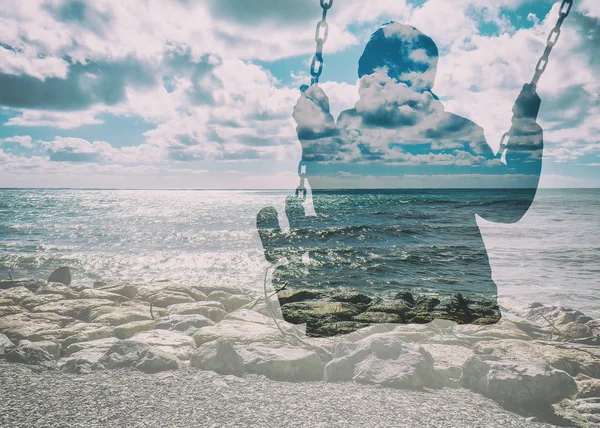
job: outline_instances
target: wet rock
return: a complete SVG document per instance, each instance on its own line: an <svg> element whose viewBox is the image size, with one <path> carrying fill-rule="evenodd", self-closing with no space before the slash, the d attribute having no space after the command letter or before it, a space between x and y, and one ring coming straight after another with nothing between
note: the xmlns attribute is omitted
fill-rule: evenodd
<svg viewBox="0 0 600 428"><path fill-rule="evenodd" d="M29 297L35 296L34 292L23 286L16 286L10 289L4 290L0 292L0 297L3 301L3 305L7 306L14 305L21 305L23 300Z"/></svg>
<svg viewBox="0 0 600 428"><path fill-rule="evenodd" d="M52 370L56 369L56 362L46 350L36 347L31 347L26 346L22 347L5 348L5 352L2 358L9 362L25 364L33 366L40 369Z"/></svg>
<svg viewBox="0 0 600 428"><path fill-rule="evenodd" d="M179 331L187 335L193 335L199 328L215 325L215 322L208 318L202 315L193 315L170 315L157 321L156 326L157 329L161 329Z"/></svg>
<svg viewBox="0 0 600 428"><path fill-rule="evenodd" d="M293 303L310 300L317 300L326 297L326 293L316 290L289 290L285 289L278 292L277 295L281 306L289 303Z"/></svg>
<svg viewBox="0 0 600 428"><path fill-rule="evenodd" d="M166 352L174 355L181 360L188 360L196 347L196 344L192 338L182 333L176 331L160 330L152 330L135 334L130 340L131 341L140 343L155 347Z"/></svg>
<svg viewBox="0 0 600 428"><path fill-rule="evenodd" d="M413 295L408 291L401 291L396 295L394 299L402 301L403 304L411 307L415 305L416 301Z"/></svg>
<svg viewBox="0 0 600 428"><path fill-rule="evenodd" d="M60 283L64 284L68 286L71 284L71 273L69 267L60 267L51 273L48 279L49 283L53 282Z"/></svg>
<svg viewBox="0 0 600 428"><path fill-rule="evenodd" d="M362 323L402 323L403 319L402 316L392 313L369 311L360 314L352 318L354 321L358 321Z"/></svg>
<svg viewBox="0 0 600 428"><path fill-rule="evenodd" d="M136 321L124 324L114 327L114 334L117 338L122 339L128 339L138 333L155 329L155 322L151 320L146 321Z"/></svg>
<svg viewBox="0 0 600 428"><path fill-rule="evenodd" d="M356 305L363 305L365 308L374 301L372 298L363 294L356 292L332 292L329 297L334 301L350 303Z"/></svg>
<svg viewBox="0 0 600 428"><path fill-rule="evenodd" d="M555 403L576 393L577 387L573 378L563 371L554 369L549 366L542 360L520 361L499 361L479 356L473 356L468 359L463 367L463 374L461 378L462 386L494 400L509 410L522 411L527 409Z"/></svg>
<svg viewBox="0 0 600 428"><path fill-rule="evenodd" d="M316 334L316 330L325 323L333 323L341 321L351 321L353 317L361 313L361 310L351 303L319 300L291 303L287 303L281 306L281 312L285 320L293 324L307 324L306 329L308 335Z"/></svg>
<svg viewBox="0 0 600 428"><path fill-rule="evenodd" d="M243 360L244 366L246 372L264 375L269 378L274 380L303 382L310 381L317 381L323 379L323 363L316 352L293 346L280 342L260 342L236 348Z"/></svg>
<svg viewBox="0 0 600 428"><path fill-rule="evenodd" d="M230 343L223 340L215 340L200 346L193 354L190 361L191 366L199 369L212 371L224 375L229 375L242 376L244 372L244 365L242 357L240 356Z"/></svg>
<svg viewBox="0 0 600 428"><path fill-rule="evenodd" d="M175 356L156 348L151 347L151 348L145 350L140 353L137 363L135 365L136 369L146 373L157 373L169 370L177 370L179 367L179 361Z"/></svg>

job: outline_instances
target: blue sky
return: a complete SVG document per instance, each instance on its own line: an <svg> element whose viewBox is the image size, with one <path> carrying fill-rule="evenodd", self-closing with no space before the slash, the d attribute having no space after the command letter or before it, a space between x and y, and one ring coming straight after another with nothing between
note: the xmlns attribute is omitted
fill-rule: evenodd
<svg viewBox="0 0 600 428"><path fill-rule="evenodd" d="M259 0L244 3L235 0L103 1L56 0L27 2L7 0L0 8L0 187L91 187L294 188L297 184L296 166L302 153L292 112L300 95L298 88L309 80L308 69L314 46L314 28L321 14L318 0ZM324 52L326 64L321 86L328 96L333 116L354 107L359 98L357 63L372 33L390 20L413 25L434 40L440 53L434 91L446 110L482 126L491 151L497 151L501 135L510 127L511 108L523 84L529 81L557 15L559 4L551 1L495 0L371 0L367 9L361 0L337 0L329 14L330 34ZM600 34L600 1L579 0L563 26L561 37L537 90L543 103L537 120L544 131L544 156L541 185L547 187L600 187L600 70L597 57ZM339 165L326 169L332 186L363 187L469 187L481 181L429 166L416 173L365 166L362 178Z"/></svg>

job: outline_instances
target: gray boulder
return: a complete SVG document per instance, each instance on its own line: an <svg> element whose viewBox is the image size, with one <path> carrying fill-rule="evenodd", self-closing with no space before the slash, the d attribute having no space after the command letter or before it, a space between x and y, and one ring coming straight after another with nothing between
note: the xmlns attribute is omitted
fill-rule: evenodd
<svg viewBox="0 0 600 428"><path fill-rule="evenodd" d="M36 347L24 346L26 347L21 347L5 348L5 352L3 356L4 359L9 362L25 364L41 369L52 370L56 369L56 362L46 350Z"/></svg>
<svg viewBox="0 0 600 428"><path fill-rule="evenodd" d="M190 362L191 366L199 369L213 371L220 374L229 375L242 376L244 372L244 363L242 358L233 347L230 343L222 340L215 340L201 345L192 356Z"/></svg>
<svg viewBox="0 0 600 428"><path fill-rule="evenodd" d="M98 360L98 364L108 369L114 369L126 367L134 367L138 362L142 353L150 348L150 346L145 344L128 340L124 340L115 343L110 347L102 357Z"/></svg>
<svg viewBox="0 0 600 428"><path fill-rule="evenodd" d="M191 314L189 315L170 315L167 317L160 319L156 324L156 329L161 329L175 331L179 331L191 336L200 328L215 325L215 322L205 316L197 314Z"/></svg>
<svg viewBox="0 0 600 428"><path fill-rule="evenodd" d="M461 380L463 387L479 393L497 402L508 409L517 411L551 404L577 393L577 385L573 378L563 371L554 369L540 359L535 359L528 362L524 361L501 361L494 357L471 356L465 363Z"/></svg>
<svg viewBox="0 0 600 428"><path fill-rule="evenodd" d="M238 351L244 362L244 367L247 372L264 375L275 380L302 382L323 380L323 363L317 353L303 348L291 346L281 342L264 342L245 345L237 347Z"/></svg>
<svg viewBox="0 0 600 428"><path fill-rule="evenodd" d="M70 267L60 267L51 273L48 279L49 283L53 282L60 283L67 285L67 286L71 284L71 280L72 280L70 271Z"/></svg>
<svg viewBox="0 0 600 428"><path fill-rule="evenodd" d="M397 388L420 388L437 384L434 380L435 375L433 359L429 353L421 347L404 342L399 338L396 332L377 334L366 337L354 343L344 343L336 348L333 359L325 367L325 380L329 382L348 381L352 380L362 383L375 384Z"/></svg>
<svg viewBox="0 0 600 428"><path fill-rule="evenodd" d="M156 348L151 347L141 352L141 353L135 367L139 370L146 373L157 373L169 370L177 370L179 367L179 360L173 355Z"/></svg>

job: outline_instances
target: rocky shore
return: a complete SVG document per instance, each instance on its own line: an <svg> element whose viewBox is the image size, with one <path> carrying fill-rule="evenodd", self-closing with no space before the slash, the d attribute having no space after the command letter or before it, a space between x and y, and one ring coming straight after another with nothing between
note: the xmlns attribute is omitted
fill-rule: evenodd
<svg viewBox="0 0 600 428"><path fill-rule="evenodd" d="M179 285L164 281L138 284L118 281L98 281L93 287L72 283L67 269L46 280L0 281L0 354L4 388L14 400L16 392L28 388L15 382L8 367L24 376L60 383L93 378L114 379L131 377L136 382L162 379L170 373L179 380L209 372L228 383L251 379L281 385L313 385L314 391L331 388L365 388L369 385L412 394L416 391L434 391L441 396L478 396L520 416L521 423L527 418L557 425L587 427L600 426L600 322L572 309L534 304L526 308L503 309L501 321L491 325L461 324L454 321L438 319L420 324L377 324L366 326L343 336L311 337L302 327L284 322L282 312L308 324L313 313L338 313L351 307L329 297L322 303L305 305L306 300L290 291L280 309L276 294L266 301L258 296L239 295L234 289ZM419 300L404 296L400 303L413 312ZM0 398L1 414L6 415L9 404ZM493 426L483 418L482 423L461 426ZM468 310L479 310L467 301ZM20 426L16 418L8 426ZM361 296L343 296L354 300ZM87 394L95 394L91 385ZM158 402L162 394L153 395ZM394 312L370 311L385 314Z"/></svg>

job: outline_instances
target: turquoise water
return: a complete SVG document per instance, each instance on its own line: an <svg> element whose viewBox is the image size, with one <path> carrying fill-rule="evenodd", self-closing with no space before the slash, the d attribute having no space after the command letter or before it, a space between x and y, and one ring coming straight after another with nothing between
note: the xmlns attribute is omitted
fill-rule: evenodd
<svg viewBox="0 0 600 428"><path fill-rule="evenodd" d="M486 262L485 252L472 242L480 241L479 225L501 304L520 305L535 301L572 307L600 318L600 191L595 189L569 190L541 189L528 213L516 224L491 223L475 216L476 212L490 218L497 207L487 191L445 190L343 193L333 192L326 197L336 213L346 212L327 227L327 240L348 246L359 262L358 268L370 273L373 287L389 284L428 288L430 279L442 276L459 288L474 276L463 273ZM256 215L264 206L273 206L282 214L286 192L273 191L134 190L0 189L0 278L8 278L9 270L14 278L32 277L45 278L57 266L68 265L73 268L76 282L90 283L99 278L122 278L146 281L164 279L185 283L233 287L245 292L260 292L267 264L256 228ZM402 264L403 275L390 271L391 262L404 259L411 262ZM286 227L286 218L280 215L281 226ZM366 287L357 281L355 286ZM316 247L320 242L308 243Z"/></svg>

